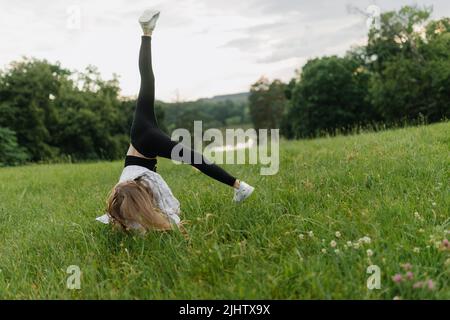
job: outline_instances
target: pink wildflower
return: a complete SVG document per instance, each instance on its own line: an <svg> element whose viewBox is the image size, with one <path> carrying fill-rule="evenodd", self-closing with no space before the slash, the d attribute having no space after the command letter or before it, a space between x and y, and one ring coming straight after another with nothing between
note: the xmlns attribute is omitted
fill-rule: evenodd
<svg viewBox="0 0 450 320"><path fill-rule="evenodd" d="M401 283L399 282L403 281L403 276L401 274L397 274L393 276L392 279L395 283Z"/></svg>
<svg viewBox="0 0 450 320"><path fill-rule="evenodd" d="M444 239L442 242L443 247L448 248L449 248L449 240L448 239Z"/></svg>

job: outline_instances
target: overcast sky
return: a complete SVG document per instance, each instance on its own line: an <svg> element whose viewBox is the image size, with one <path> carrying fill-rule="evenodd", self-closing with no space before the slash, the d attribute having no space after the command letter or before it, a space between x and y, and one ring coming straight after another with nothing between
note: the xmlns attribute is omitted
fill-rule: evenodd
<svg viewBox="0 0 450 320"><path fill-rule="evenodd" d="M261 76L288 80L294 76L295 69L300 67L310 58L321 55L342 54L353 45L363 44L367 33L366 17L357 11L365 12L370 5L377 5L382 11L396 9L406 4L433 5L435 18L450 16L450 0L429 1L347 0L154 0L78 0L68 1L46 0L0 0L0 68L24 55L47 59L52 62L59 61L65 68L82 70L89 64L97 66L104 78L110 78L114 72L119 75L123 95L136 95L139 85L137 61L141 30L137 20L142 10L151 6L161 10L161 15L153 39L153 51L157 98L172 102L177 96L183 100L189 100L216 95L246 91Z"/></svg>

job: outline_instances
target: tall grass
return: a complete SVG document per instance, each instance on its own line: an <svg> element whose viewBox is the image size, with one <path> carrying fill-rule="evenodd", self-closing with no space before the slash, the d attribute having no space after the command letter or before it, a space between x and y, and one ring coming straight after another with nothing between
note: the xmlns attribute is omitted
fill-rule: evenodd
<svg viewBox="0 0 450 320"><path fill-rule="evenodd" d="M94 221L95 217L103 213L106 196L121 172L122 162L109 162L78 164L35 165L0 169L0 298L127 299L256 298L291 299L392 299L397 296L406 299L450 299L448 283L450 270L449 252L442 243L449 233L450 199L450 122L436 125L351 136L282 143L280 171L276 176L259 176L259 166L225 166L230 172L255 186L257 191L244 204L232 204L232 190L210 179L187 166L177 166L168 161L160 161L159 171L180 201L190 238L187 242L180 233L153 233L144 237L118 233ZM69 265L78 265L82 272L81 290L69 290L66 285ZM381 290L369 290L366 285L369 265L378 265L381 271ZM413 279L396 283L391 278L397 274L406 275L405 263L412 264ZM423 288L412 288L420 280L425 284Z"/></svg>

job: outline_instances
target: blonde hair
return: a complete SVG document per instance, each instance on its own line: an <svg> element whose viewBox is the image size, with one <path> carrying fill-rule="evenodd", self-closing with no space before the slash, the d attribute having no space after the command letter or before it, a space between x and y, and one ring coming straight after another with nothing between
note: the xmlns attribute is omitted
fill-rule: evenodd
<svg viewBox="0 0 450 320"><path fill-rule="evenodd" d="M125 231L132 229L132 224L137 224L144 229L140 231L146 232L152 230L164 231L169 230L173 230L174 226L155 204L153 194L149 187L147 187L141 178L131 181L127 181L117 184L112 190L107 201L107 211L114 225Z"/></svg>

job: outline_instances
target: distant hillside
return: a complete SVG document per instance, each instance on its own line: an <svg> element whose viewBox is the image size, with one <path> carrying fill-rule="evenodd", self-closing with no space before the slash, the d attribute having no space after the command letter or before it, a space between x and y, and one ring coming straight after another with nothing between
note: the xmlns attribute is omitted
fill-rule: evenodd
<svg viewBox="0 0 450 320"><path fill-rule="evenodd" d="M247 103L250 92L244 92L242 93L231 94L225 95L221 95L215 96L211 98L203 98L197 100L200 101L219 102L230 100L236 103Z"/></svg>

